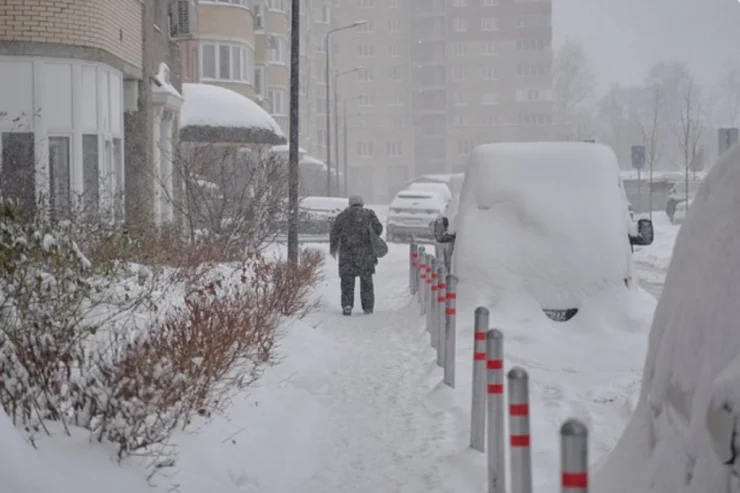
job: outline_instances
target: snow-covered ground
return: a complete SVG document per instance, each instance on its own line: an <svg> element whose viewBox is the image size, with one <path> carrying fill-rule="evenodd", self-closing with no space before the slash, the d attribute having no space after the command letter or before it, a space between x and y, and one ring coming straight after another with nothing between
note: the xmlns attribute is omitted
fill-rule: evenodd
<svg viewBox="0 0 740 493"><path fill-rule="evenodd" d="M154 478L155 491L169 491L175 486L181 493L279 493L296 490L308 493L443 492L470 493L483 491L485 456L468 449L471 355L471 343L459 342L457 389L445 388L416 303L408 293L408 246L391 244L388 256L381 261L376 278L376 312L372 316L358 315L341 317L336 263L328 257L323 283L317 288L324 301L323 308L303 321L287 327L281 345L283 362L268 370L256 388L233 404L228 417L218 417L198 433L177 435L180 455L178 466ZM592 459L597 459L612 448L634 410L647 343L646 334L579 334L579 340L553 337L535 338L507 330L507 365L517 364L530 370L535 484L546 485L557 483L559 459L557 429L562 420L574 415L586 420L592 428ZM61 430L51 429L55 436L41 440L37 451L24 444L7 423L0 422L0 438L7 456L0 459L0 476L16 493L78 491L82 493L105 490L111 493L140 493L147 491L144 468L130 462L119 467L112 458L113 450L88 442L84 435L65 438ZM670 254L668 229L657 223L655 245L637 253L642 265L660 268L664 253ZM472 327L472 307L461 301L459 323L461 338ZM374 207L384 222L388 207ZM329 252L326 243L314 246Z"/></svg>
<svg viewBox="0 0 740 493"><path fill-rule="evenodd" d="M672 224L666 214L662 211L657 211L653 214L654 236L654 244L644 247L635 247L634 255L641 285L658 299L662 292L666 274L671 260L673 249L680 226ZM638 217L648 217L643 214Z"/></svg>

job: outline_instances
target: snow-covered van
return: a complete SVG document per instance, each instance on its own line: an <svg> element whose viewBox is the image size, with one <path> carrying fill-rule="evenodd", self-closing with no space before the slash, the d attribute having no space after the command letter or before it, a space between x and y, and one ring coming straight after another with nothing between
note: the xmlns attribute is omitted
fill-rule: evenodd
<svg viewBox="0 0 740 493"><path fill-rule="evenodd" d="M470 156L454 224L442 218L435 223L435 237L438 242L453 245L450 268L460 281L461 289L472 287L496 302L513 295L525 306L538 307L539 315L529 315L557 323L598 318L619 319L621 307L636 290L631 245L646 245L652 242L652 222L642 219L633 227L626 206L617 159L610 148L601 144L569 142L489 144L476 147Z"/></svg>

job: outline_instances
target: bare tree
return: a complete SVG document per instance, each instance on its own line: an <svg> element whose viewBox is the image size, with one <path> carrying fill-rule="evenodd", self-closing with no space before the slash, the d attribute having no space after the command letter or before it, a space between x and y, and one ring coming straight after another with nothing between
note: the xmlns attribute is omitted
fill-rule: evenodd
<svg viewBox="0 0 740 493"><path fill-rule="evenodd" d="M701 99L701 87L696 84L693 76L689 76L684 82L677 119L674 127L674 131L677 137L679 150L681 154L685 180L686 205L688 206L689 196L689 173L690 169L701 152L701 140L704 129L705 120L704 109Z"/></svg>
<svg viewBox="0 0 740 493"><path fill-rule="evenodd" d="M649 175L649 183L652 184L653 180L653 172L663 153L662 144L660 137L660 128L662 124L664 104L661 88L658 84L653 83L645 88L644 92L646 97L640 113L638 117L638 122L645 151ZM649 195L649 210L651 215L653 210L653 196L651 187Z"/></svg>
<svg viewBox="0 0 740 493"><path fill-rule="evenodd" d="M234 148L208 144L181 143L174 152L173 171L180 174L179 179L185 190L185 201L177 201L174 196L168 198L183 217L189 234L189 241L208 244L214 255L222 259L241 260L251 252L261 249L270 244L279 232L285 217L288 180L286 163L264 146Z"/></svg>
<svg viewBox="0 0 740 493"><path fill-rule="evenodd" d="M592 112L586 110L586 106L594 94L594 75L588 59L580 42L570 38L557 51L554 59L553 74L553 83L554 113L557 122L571 126L576 126L576 132L583 126L584 114Z"/></svg>

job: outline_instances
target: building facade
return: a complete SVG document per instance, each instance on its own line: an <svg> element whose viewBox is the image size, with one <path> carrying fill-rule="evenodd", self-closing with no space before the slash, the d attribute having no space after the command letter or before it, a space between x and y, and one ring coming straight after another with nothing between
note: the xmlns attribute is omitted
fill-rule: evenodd
<svg viewBox="0 0 740 493"><path fill-rule="evenodd" d="M342 37L338 66L345 68L359 64L364 68L358 80L346 84L350 91L344 97L356 96L355 108L362 116L351 117L349 126L350 181L362 192L381 202L391 198L406 180L422 174L455 172L463 169L473 146L484 142L550 140L563 137L552 123L552 49L551 0L358 0L335 3L334 27L366 19L367 25Z"/></svg>
<svg viewBox="0 0 740 493"><path fill-rule="evenodd" d="M170 51L153 49L158 45L169 46L166 0L145 3L138 0L103 0L92 2L81 0L24 0L4 5L0 12L0 140L1 189L3 198L20 201L29 212L41 205L62 216L82 214L120 220L129 212L138 219L154 220L155 206L152 199L155 143L150 132L132 132L127 114L134 115L138 125L154 126L154 117L145 107L151 103L152 91L148 81L154 67L180 64L170 58ZM127 182L150 184L145 191L126 197ZM167 103L176 113L177 101Z"/></svg>

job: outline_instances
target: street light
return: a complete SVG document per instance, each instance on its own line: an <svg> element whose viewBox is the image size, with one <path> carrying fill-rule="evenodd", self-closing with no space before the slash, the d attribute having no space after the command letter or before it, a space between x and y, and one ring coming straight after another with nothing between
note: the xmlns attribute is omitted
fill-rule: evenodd
<svg viewBox="0 0 740 493"><path fill-rule="evenodd" d="M331 35L337 32L357 27L368 23L363 20L357 21L351 24L332 29L327 32L325 38L325 43L326 61L325 65L326 93L326 154L327 158L326 162L327 168L327 196L331 196L331 119L330 102L331 98L330 85L331 70L330 69L331 41Z"/></svg>
<svg viewBox="0 0 740 493"><path fill-rule="evenodd" d="M345 195L348 195L348 126L347 103L351 101L361 99L362 95L352 97L348 98L343 101L343 126L344 154L344 174L343 178L344 186L344 191Z"/></svg>
<svg viewBox="0 0 740 493"><path fill-rule="evenodd" d="M335 145L334 154L337 172L335 174L335 190L339 193L339 174L338 172L340 160L339 151L339 110L338 106L339 92L338 78L341 76L357 72L363 69L363 67L359 66L354 68L342 71L335 72L334 79L334 116L335 114L334 123L334 131ZM345 188L345 195L346 193L346 186ZM346 173L345 175L345 181L346 179Z"/></svg>

